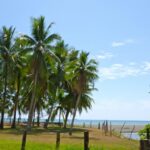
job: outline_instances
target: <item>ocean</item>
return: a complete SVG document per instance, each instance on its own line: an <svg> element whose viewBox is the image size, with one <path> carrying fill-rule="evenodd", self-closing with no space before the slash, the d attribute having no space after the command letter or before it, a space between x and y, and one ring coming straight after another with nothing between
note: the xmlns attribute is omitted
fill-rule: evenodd
<svg viewBox="0 0 150 150"><path fill-rule="evenodd" d="M76 119L75 122L76 125L83 125L84 122L85 124L90 125L91 124L96 126L97 125L100 123L101 125L104 121L108 121L109 124L111 122L112 125L123 125L125 123L127 125L143 125L150 124L150 121L146 121L134 120L135 121L131 120L82 120ZM69 121L70 123L70 120Z"/></svg>

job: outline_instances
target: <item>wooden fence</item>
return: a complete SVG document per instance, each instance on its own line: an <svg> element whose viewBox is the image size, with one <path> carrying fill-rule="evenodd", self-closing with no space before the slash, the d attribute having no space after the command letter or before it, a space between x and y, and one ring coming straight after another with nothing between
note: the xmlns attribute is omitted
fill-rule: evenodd
<svg viewBox="0 0 150 150"><path fill-rule="evenodd" d="M90 150L89 147L89 131L84 131L84 150ZM25 130L23 134L22 141L21 150L25 150L26 143L27 131ZM56 132L56 150L60 150L60 132Z"/></svg>

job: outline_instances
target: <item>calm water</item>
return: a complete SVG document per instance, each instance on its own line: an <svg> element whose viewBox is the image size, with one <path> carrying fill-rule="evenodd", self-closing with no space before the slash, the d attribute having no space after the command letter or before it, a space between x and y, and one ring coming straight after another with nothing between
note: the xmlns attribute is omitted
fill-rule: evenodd
<svg viewBox="0 0 150 150"><path fill-rule="evenodd" d="M123 136L127 138L130 138L131 135L131 139L140 140L140 138L138 134L139 133L132 133L132 135L129 133L122 133Z"/></svg>
<svg viewBox="0 0 150 150"><path fill-rule="evenodd" d="M107 120L108 121L109 124L111 122L112 125L123 125L125 121L126 126L127 125L143 125L150 124L150 121L144 121L134 120L136 121L128 120ZM96 126L100 123L101 124L105 121L107 121L105 120L80 120L76 119L75 122L76 125L83 125L85 123L86 125L90 125L91 124ZM5 122L10 122L10 118L5 118ZM22 122L26 122L27 120L26 118L22 118L21 121ZM46 119L40 119L41 122L45 122ZM68 123L71 123L71 120L68 120ZM54 120L57 122L58 122L58 119ZM62 120L61 120L62 122L64 121Z"/></svg>
<svg viewBox="0 0 150 150"><path fill-rule="evenodd" d="M125 121L126 126L127 125L145 125L150 123L150 121L141 121L135 120L137 121L125 120L108 120L108 123L112 122L110 123L113 125L123 125ZM102 124L105 120L75 120L75 124L80 125L82 125L84 123L88 125L88 124L97 125L98 125L98 123Z"/></svg>

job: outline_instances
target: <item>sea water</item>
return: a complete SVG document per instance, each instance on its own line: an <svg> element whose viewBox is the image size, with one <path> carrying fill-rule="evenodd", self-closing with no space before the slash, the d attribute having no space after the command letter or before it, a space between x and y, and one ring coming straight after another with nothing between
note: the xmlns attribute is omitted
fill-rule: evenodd
<svg viewBox="0 0 150 150"><path fill-rule="evenodd" d="M109 124L111 121L111 125L123 125L125 123L127 125L143 125L150 124L150 121L146 121L134 120L135 121L131 120L77 120L76 118L75 123L77 125L83 125L83 123L88 124L86 125L90 124L95 125L95 126L99 124L100 123L101 125L104 121L108 121ZM69 121L70 123L70 120Z"/></svg>

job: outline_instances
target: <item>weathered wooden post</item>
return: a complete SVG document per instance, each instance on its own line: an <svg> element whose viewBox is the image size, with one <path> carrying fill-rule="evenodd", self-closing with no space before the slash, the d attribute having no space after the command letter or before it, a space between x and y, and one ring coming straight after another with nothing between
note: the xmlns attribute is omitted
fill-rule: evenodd
<svg viewBox="0 0 150 150"><path fill-rule="evenodd" d="M149 150L150 148L150 136L149 129L147 129L146 132L146 138L148 139L144 140L140 140L140 150Z"/></svg>
<svg viewBox="0 0 150 150"><path fill-rule="evenodd" d="M90 128L92 128L92 120L90 123Z"/></svg>
<svg viewBox="0 0 150 150"><path fill-rule="evenodd" d="M58 131L56 135L56 150L59 150L60 144L60 132Z"/></svg>
<svg viewBox="0 0 150 150"><path fill-rule="evenodd" d="M144 150L144 142L145 144L144 140L140 140L140 150Z"/></svg>
<svg viewBox="0 0 150 150"><path fill-rule="evenodd" d="M102 125L102 134L105 133L105 120Z"/></svg>
<svg viewBox="0 0 150 150"><path fill-rule="evenodd" d="M85 128L85 121L83 124L83 128Z"/></svg>
<svg viewBox="0 0 150 150"><path fill-rule="evenodd" d="M109 130L108 127L109 129L108 125L108 121L106 121L106 132L107 134Z"/></svg>
<svg viewBox="0 0 150 150"><path fill-rule="evenodd" d="M110 136L112 136L112 125L110 121Z"/></svg>
<svg viewBox="0 0 150 150"><path fill-rule="evenodd" d="M121 137L123 129L126 123L127 122L124 122L121 128L119 137Z"/></svg>
<svg viewBox="0 0 150 150"><path fill-rule="evenodd" d="M89 131L85 131L84 134L84 150L89 150Z"/></svg>
<svg viewBox="0 0 150 150"><path fill-rule="evenodd" d="M131 140L133 131L134 131L135 127L135 125L134 125L132 130L130 134L129 140Z"/></svg>
<svg viewBox="0 0 150 150"><path fill-rule="evenodd" d="M147 140L140 140L140 150L149 150L150 148L150 141L146 139Z"/></svg>
<svg viewBox="0 0 150 150"><path fill-rule="evenodd" d="M106 120L104 128L105 137L107 135L108 131L108 122Z"/></svg>
<svg viewBox="0 0 150 150"><path fill-rule="evenodd" d="M98 124L98 129L100 129L100 121Z"/></svg>
<svg viewBox="0 0 150 150"><path fill-rule="evenodd" d="M22 143L21 150L25 150L26 141L27 131L25 130L23 134L22 141Z"/></svg>

